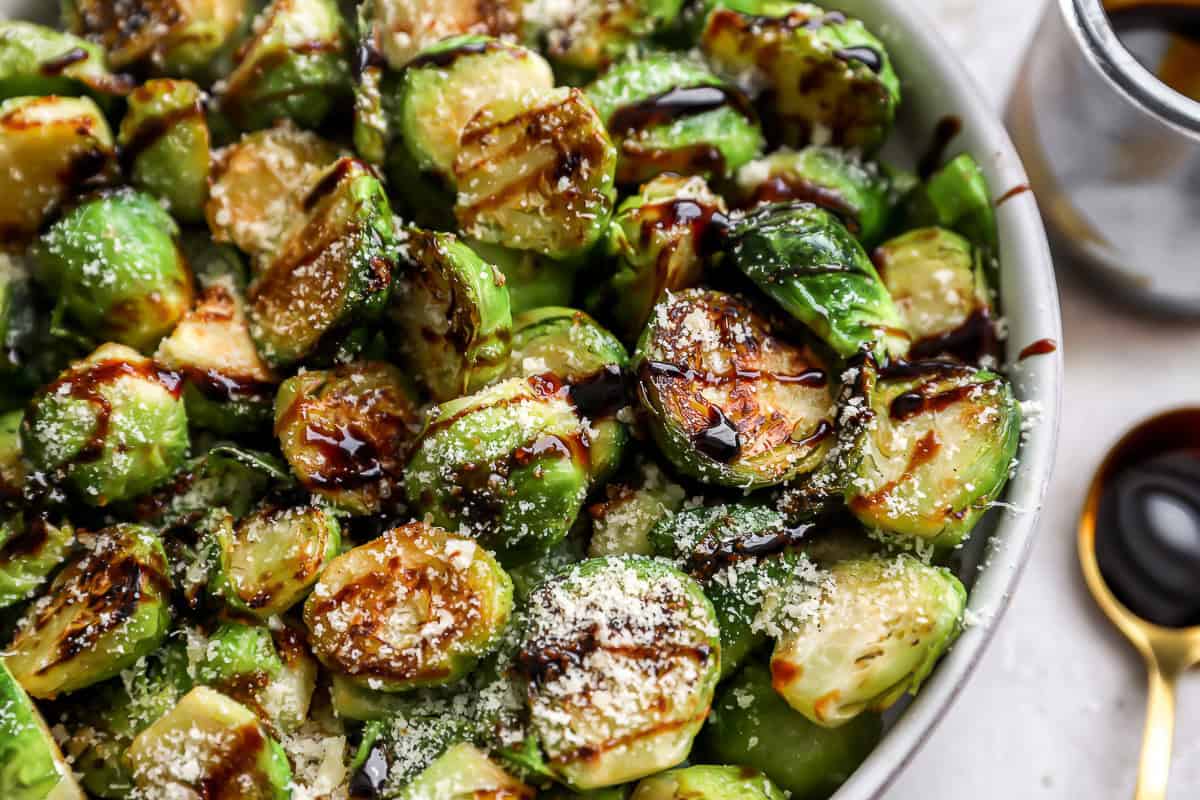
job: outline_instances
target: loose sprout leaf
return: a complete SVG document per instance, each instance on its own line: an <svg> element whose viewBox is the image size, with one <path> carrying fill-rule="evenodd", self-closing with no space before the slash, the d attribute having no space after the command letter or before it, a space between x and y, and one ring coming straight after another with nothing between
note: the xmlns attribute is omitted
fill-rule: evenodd
<svg viewBox="0 0 1200 800"><path fill-rule="evenodd" d="M38 709L4 663L0 659L0 765L0 794L12 800L40 800L45 797L54 800L83 800L84 796L77 784L71 768L65 760Z"/></svg>

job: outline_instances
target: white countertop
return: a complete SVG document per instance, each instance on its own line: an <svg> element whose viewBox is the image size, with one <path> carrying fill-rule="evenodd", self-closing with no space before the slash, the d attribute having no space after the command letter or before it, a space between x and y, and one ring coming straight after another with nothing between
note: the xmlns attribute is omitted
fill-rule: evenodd
<svg viewBox="0 0 1200 800"><path fill-rule="evenodd" d="M1011 605L980 666L951 711L886 797L890 800L1022 800L1039 797L1102 800L1131 797L1141 737L1145 697L1143 667L1131 648L1103 619L1082 582L1075 557L1075 523L1091 475L1104 453L1127 427L1156 411L1200 402L1200 323L1171 323L1135 315L1100 298L1061 258L1058 267L1065 334L1066 389L1058 461L1031 559ZM1040 17L1044 0L912 0L926 6L998 108L1003 105L1019 60ZM1200 673L1181 681L1170 800L1200 798Z"/></svg>

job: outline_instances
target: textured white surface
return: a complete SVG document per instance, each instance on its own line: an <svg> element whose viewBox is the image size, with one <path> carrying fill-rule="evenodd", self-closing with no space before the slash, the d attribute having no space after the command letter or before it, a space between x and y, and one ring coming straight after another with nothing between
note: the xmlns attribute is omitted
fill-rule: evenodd
<svg viewBox="0 0 1200 800"><path fill-rule="evenodd" d="M1143 669L1131 649L1103 620L1083 586L1075 560L1075 523L1091 473L1120 433L1142 417L1169 407L1200 403L1200 325L1133 316L1091 293L1087 280L1060 263L1059 278L1065 328L1066 384L1058 461L1033 554L1012 604L982 662L955 706L887 795L888 800L1024 800L1028 798L1131 798L1144 711ZM1002 106L1044 0L915 0L933 14L995 105ZM1170 800L1200 798L1200 676L1192 674L1182 680Z"/></svg>

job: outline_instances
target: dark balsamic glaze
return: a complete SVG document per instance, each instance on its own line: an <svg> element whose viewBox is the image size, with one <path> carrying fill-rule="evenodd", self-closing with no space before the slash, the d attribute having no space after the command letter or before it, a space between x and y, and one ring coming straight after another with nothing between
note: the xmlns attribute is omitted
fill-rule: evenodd
<svg viewBox="0 0 1200 800"><path fill-rule="evenodd" d="M697 254L703 257L709 257L721 250L731 226L731 220L715 206L704 204L692 199L683 198L643 207L640 212L644 220L640 230L640 234L643 246L649 246L653 233L680 227L689 227Z"/></svg>
<svg viewBox="0 0 1200 800"><path fill-rule="evenodd" d="M882 53L876 49L868 46L855 46L836 50L834 54L838 59L848 62L855 61L863 64L877 74L883 70L885 63Z"/></svg>
<svg viewBox="0 0 1200 800"><path fill-rule="evenodd" d="M996 356L999 352L999 340L989 311L984 308L975 311L958 327L935 336L930 336L913 343L910 352L910 357L916 360L933 359L946 354L959 359L966 363L977 363L985 356Z"/></svg>
<svg viewBox="0 0 1200 800"><path fill-rule="evenodd" d="M697 580L705 581L728 565L745 560L765 558L782 553L791 548L799 545L811 526L801 525L794 528L752 533L732 539L722 540L718 537L708 536L702 539L688 556L686 572Z"/></svg>
<svg viewBox="0 0 1200 800"><path fill-rule="evenodd" d="M68 68L89 58L88 52L81 47L76 47L42 63L39 69L42 75L49 77L59 76Z"/></svg>
<svg viewBox="0 0 1200 800"><path fill-rule="evenodd" d="M308 192L303 201L303 208L307 213L317 206L321 200L333 192L347 174L353 169L353 165L359 162L352 158L341 158L333 168L327 171L313 188Z"/></svg>
<svg viewBox="0 0 1200 800"><path fill-rule="evenodd" d="M568 395L571 401L583 416L593 420L610 417L629 404L629 379L619 365L610 364L591 376L578 381L569 386Z"/></svg>
<svg viewBox="0 0 1200 800"><path fill-rule="evenodd" d="M426 52L408 62L407 69L419 69L425 67L432 67L442 69L449 67L458 59L466 56L483 54L493 49L497 46L494 41L472 41L464 42L460 45L435 52Z"/></svg>
<svg viewBox="0 0 1200 800"><path fill-rule="evenodd" d="M834 213L845 223L852 233L860 233L861 227L858 218L858 210L851 205L842 193L825 186L818 185L798 177L794 178L787 176L773 176L758 185L742 205L746 209L773 203L796 202L813 204Z"/></svg>
<svg viewBox="0 0 1200 800"><path fill-rule="evenodd" d="M321 453L322 468L313 472L308 478L311 483L320 488L342 490L355 489L375 482L386 476L381 456L371 437L358 429L354 423L339 425L331 430L309 422L304 429L304 443Z"/></svg>
<svg viewBox="0 0 1200 800"><path fill-rule="evenodd" d="M935 127L931 143L928 149L918 163L918 175L923 179L927 179L935 173L944 163L947 150L955 138L962 132L963 126L962 120L956 116L948 116L941 119Z"/></svg>
<svg viewBox="0 0 1200 800"><path fill-rule="evenodd" d="M1047 355L1057 351L1057 344L1054 339L1044 338L1034 342L1022 349L1019 355L1018 360L1022 361L1028 358L1040 355Z"/></svg>
<svg viewBox="0 0 1200 800"><path fill-rule="evenodd" d="M718 462L728 463L736 459L741 450L740 434L736 426L718 406L711 405L708 410L708 427L691 436L693 443L697 450Z"/></svg>
<svg viewBox="0 0 1200 800"><path fill-rule="evenodd" d="M662 378L682 380L686 382L702 382L708 385L719 385L739 380L752 381L763 379L781 383L800 385L813 388L822 388L828 384L828 374L822 369L812 369L796 374L784 374L767 371L751 370L736 370L730 373L721 374L709 372L699 372L666 362L646 361L641 368L644 376L649 379Z"/></svg>
<svg viewBox="0 0 1200 800"><path fill-rule="evenodd" d="M1018 184L999 197L995 202L995 206L999 207L1016 197L1029 192L1033 189L1027 184Z"/></svg>
<svg viewBox="0 0 1200 800"><path fill-rule="evenodd" d="M608 124L609 131L621 135L668 123L681 118L695 116L725 107L731 107L749 119L756 119L753 107L749 100L742 92L730 87L704 85L692 87L677 87L622 107L613 112Z"/></svg>
<svg viewBox="0 0 1200 800"><path fill-rule="evenodd" d="M889 408L889 415L893 420L903 421L919 414L942 411L956 403L969 398L975 392L988 389L996 384L992 382L972 383L956 386L944 391L926 394L921 387L913 391L903 393L894 398Z"/></svg>
<svg viewBox="0 0 1200 800"><path fill-rule="evenodd" d="M126 172L131 171L138 157L170 132L176 126L191 119L204 120L204 111L201 103L198 101L190 106L174 109L167 113L147 119L137 127L129 141L120 148L119 156L122 167Z"/></svg>
<svg viewBox="0 0 1200 800"><path fill-rule="evenodd" d="M263 401L271 399L275 392L275 385L271 383L252 379L229 375L212 369L207 370L189 367L184 367L181 371L186 378L187 382L207 397L218 402L251 401Z"/></svg>

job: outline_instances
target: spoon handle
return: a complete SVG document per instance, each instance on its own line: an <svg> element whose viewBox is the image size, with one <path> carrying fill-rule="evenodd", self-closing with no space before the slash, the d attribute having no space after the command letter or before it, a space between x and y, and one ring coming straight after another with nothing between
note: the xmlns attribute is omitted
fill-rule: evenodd
<svg viewBox="0 0 1200 800"><path fill-rule="evenodd" d="M1146 660L1149 678L1148 705L1135 800L1166 800L1174 732L1176 675L1164 673L1156 659L1151 658Z"/></svg>

